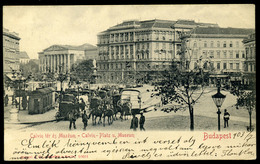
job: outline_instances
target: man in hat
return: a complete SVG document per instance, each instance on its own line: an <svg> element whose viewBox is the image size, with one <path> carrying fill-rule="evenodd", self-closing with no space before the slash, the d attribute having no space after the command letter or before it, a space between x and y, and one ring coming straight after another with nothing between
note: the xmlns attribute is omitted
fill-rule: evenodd
<svg viewBox="0 0 260 164"><path fill-rule="evenodd" d="M69 128L71 130L72 123L75 130L76 128L76 127L75 123L77 118L76 114L77 114L75 110L73 110L69 112L69 122L70 120Z"/></svg>
<svg viewBox="0 0 260 164"><path fill-rule="evenodd" d="M230 115L227 111L227 109L225 109L224 112L224 119L223 117L224 121L224 128L228 127L228 122Z"/></svg>
<svg viewBox="0 0 260 164"><path fill-rule="evenodd" d="M141 115L139 125L140 123L140 131L144 130L145 131L144 125L145 121L145 116L143 115L143 111L140 112Z"/></svg>
<svg viewBox="0 0 260 164"><path fill-rule="evenodd" d="M133 119L132 117L130 129L133 129L135 132L138 127L138 119L134 113L133 115Z"/></svg>
<svg viewBox="0 0 260 164"><path fill-rule="evenodd" d="M84 128L83 128L85 131L88 123L88 119L85 109L84 112L82 116L82 121L84 125Z"/></svg>

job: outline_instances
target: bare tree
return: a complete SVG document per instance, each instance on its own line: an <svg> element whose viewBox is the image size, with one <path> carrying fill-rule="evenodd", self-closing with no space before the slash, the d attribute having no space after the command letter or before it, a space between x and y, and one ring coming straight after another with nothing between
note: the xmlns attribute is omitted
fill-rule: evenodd
<svg viewBox="0 0 260 164"><path fill-rule="evenodd" d="M192 50L188 44L189 41L183 38L181 50L179 51L180 59L179 61L173 60L170 69L165 71L163 74L164 79L160 83L160 92L162 96L168 100L168 102L175 102L181 105L181 108L186 107L188 108L190 116L190 130L193 131L194 129L194 106L205 92L205 87L207 83L209 76L210 71L213 71L213 67L209 59L205 59L201 56L197 59L193 58L192 54ZM192 68L191 66L191 62L196 63L196 66ZM169 110L176 112L179 108Z"/></svg>

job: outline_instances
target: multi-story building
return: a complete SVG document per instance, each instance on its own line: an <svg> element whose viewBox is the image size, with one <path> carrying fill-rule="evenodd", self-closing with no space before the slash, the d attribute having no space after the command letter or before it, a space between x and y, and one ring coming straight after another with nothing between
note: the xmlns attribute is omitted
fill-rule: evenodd
<svg viewBox="0 0 260 164"><path fill-rule="evenodd" d="M219 77L227 77L231 80L241 80L241 74L244 69L244 64L246 57L245 47L242 41L248 34L253 33L254 29L228 28L210 27L197 27L182 36L183 42L183 49L185 52L182 57L183 62L185 59L185 67L189 66L189 69L193 69L197 67L202 67L205 69L214 68L214 74L210 76L214 78L216 74Z"/></svg>
<svg viewBox="0 0 260 164"><path fill-rule="evenodd" d="M106 30L98 34L98 56L97 65L99 77L99 82L106 82L116 83L120 82L124 83L128 80L135 81L138 75L150 74L166 69L171 64L172 59L176 57L177 52L181 47L181 41L178 34L182 31L186 31L194 28L198 26L210 26L217 27L217 24L201 23L197 23L191 20L179 20L177 21L161 20L153 20L141 21L133 20L125 21Z"/></svg>
<svg viewBox="0 0 260 164"><path fill-rule="evenodd" d="M12 68L14 70L19 70L19 52L20 54L19 46L19 42L21 38L20 38L18 33L14 32L11 32L7 29L3 28L3 62L4 68L3 72L6 73L10 73Z"/></svg>
<svg viewBox="0 0 260 164"><path fill-rule="evenodd" d="M38 53L39 57L39 70L44 73L46 72L50 72L59 73L60 71L65 72L70 72L70 71L73 66L73 64L78 63L83 60L94 59L96 59L97 53L97 47L89 44L84 44L80 46L62 45L53 45L45 49L41 52Z"/></svg>
<svg viewBox="0 0 260 164"><path fill-rule="evenodd" d="M30 59L27 53L28 52L22 51L21 50L19 57L19 62L23 64L25 64L29 63Z"/></svg>
<svg viewBox="0 0 260 164"><path fill-rule="evenodd" d="M255 61L256 57L256 53L255 48L256 48L255 41L255 33L253 33L243 40L243 42L245 47L246 53L244 67L243 83L251 87L248 88L254 88L256 83L255 84L256 76L256 65Z"/></svg>

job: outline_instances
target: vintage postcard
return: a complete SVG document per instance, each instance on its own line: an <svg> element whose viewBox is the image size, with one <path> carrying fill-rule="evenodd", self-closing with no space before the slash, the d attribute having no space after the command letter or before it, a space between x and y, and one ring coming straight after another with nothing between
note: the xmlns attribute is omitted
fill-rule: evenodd
<svg viewBox="0 0 260 164"><path fill-rule="evenodd" d="M3 66L4 92L3 96L4 122L4 161L15 161L106 160L220 160L224 159L241 160L253 160L257 159L256 148L256 85L255 4L210 4L191 5L108 5L54 6L3 6Z"/></svg>

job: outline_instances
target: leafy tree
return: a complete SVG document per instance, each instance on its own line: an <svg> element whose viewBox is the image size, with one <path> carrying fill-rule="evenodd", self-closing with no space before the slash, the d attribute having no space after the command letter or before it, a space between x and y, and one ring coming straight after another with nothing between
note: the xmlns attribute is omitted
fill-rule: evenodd
<svg viewBox="0 0 260 164"><path fill-rule="evenodd" d="M35 74L35 73L39 72L39 65L35 62L32 60L29 61L29 62L25 64L21 63L20 66L21 71L22 69L23 75L23 76L27 77L31 74Z"/></svg>
<svg viewBox="0 0 260 164"><path fill-rule="evenodd" d="M80 81L87 81L91 83L92 81L93 83L93 77L94 69L93 60L91 59L89 60L84 60L79 63L72 66L70 78L71 78L71 82L75 82L78 83Z"/></svg>

